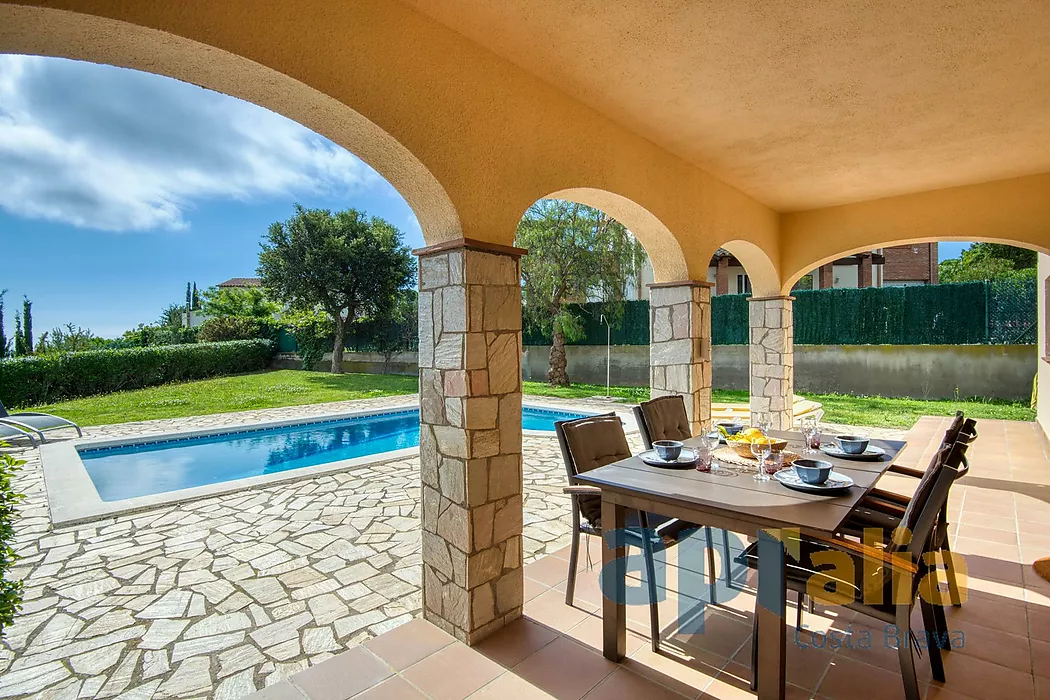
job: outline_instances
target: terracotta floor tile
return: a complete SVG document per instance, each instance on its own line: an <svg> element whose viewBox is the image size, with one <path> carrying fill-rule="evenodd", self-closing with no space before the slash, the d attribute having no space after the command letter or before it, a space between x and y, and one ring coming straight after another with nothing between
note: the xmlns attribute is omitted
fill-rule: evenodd
<svg viewBox="0 0 1050 700"><path fill-rule="evenodd" d="M551 557L544 557L536 561L525 566L524 571L525 576L536 580L542 583L550 586L554 586L566 580L568 573L568 569L567 560Z"/></svg>
<svg viewBox="0 0 1050 700"><path fill-rule="evenodd" d="M559 636L552 629L524 617L513 622L484 640L474 648L506 668L511 668Z"/></svg>
<svg viewBox="0 0 1050 700"><path fill-rule="evenodd" d="M526 576L524 580L523 601L527 602L540 595L548 591L551 587L547 585Z"/></svg>
<svg viewBox="0 0 1050 700"><path fill-rule="evenodd" d="M979 591L969 591L968 598L959 609L949 605L945 609L945 616L950 630L957 623L967 623L1017 635L1028 636L1028 616L1024 607L1013 600L987 595Z"/></svg>
<svg viewBox="0 0 1050 700"><path fill-rule="evenodd" d="M470 696L470 700L555 700L554 697L533 685L511 672L506 672Z"/></svg>
<svg viewBox="0 0 1050 700"><path fill-rule="evenodd" d="M741 647L748 642L751 634L751 625L739 619L734 619L723 612L708 606L703 617L702 632L696 627L687 627L687 631L678 630L668 637L678 643L687 644L711 652L727 659L733 658Z"/></svg>
<svg viewBox="0 0 1050 700"><path fill-rule="evenodd" d="M630 658L622 662L622 667L644 676L685 696L695 696L708 686L727 663L725 659L700 649L664 643L659 652L653 652L649 646L643 646Z"/></svg>
<svg viewBox="0 0 1050 700"><path fill-rule="evenodd" d="M1040 606L1031 606L1027 608L1028 627L1031 639L1041 641L1050 642L1050 609Z"/></svg>
<svg viewBox="0 0 1050 700"><path fill-rule="evenodd" d="M602 653L603 643L603 620L599 615L589 617L568 631L563 633L563 636L573 639L598 653ZM629 656L641 646L651 644L648 624L644 625L632 624L629 620L626 643L626 652Z"/></svg>
<svg viewBox="0 0 1050 700"><path fill-rule="evenodd" d="M402 674L404 678L435 700L461 700L502 674L506 670L477 651L457 642L448 646L406 670Z"/></svg>
<svg viewBox="0 0 1050 700"><path fill-rule="evenodd" d="M354 700L427 700L427 696L421 693L409 683L399 676L393 676L361 694L354 696Z"/></svg>
<svg viewBox="0 0 1050 700"><path fill-rule="evenodd" d="M863 689L863 696L885 700L896 700L904 698L904 687L900 674L848 658L836 655L818 689L819 695L834 700L855 700L858 696L858 689ZM924 684L920 684L920 694L925 688Z"/></svg>
<svg viewBox="0 0 1050 700"><path fill-rule="evenodd" d="M1016 532L1016 518L1009 516L1006 517L964 512L960 514L959 521L960 525L973 525L1010 532Z"/></svg>
<svg viewBox="0 0 1050 700"><path fill-rule="evenodd" d="M513 670L514 674L561 700L577 700L581 698L617 668L616 664L606 660L601 655L570 640L559 637L517 665Z"/></svg>
<svg viewBox="0 0 1050 700"><path fill-rule="evenodd" d="M961 647L949 653L967 655L1021 671L1030 672L1032 667L1031 660L1031 650L1028 637L1012 634L965 622L957 621L950 624L951 632L961 631L965 637L961 640Z"/></svg>
<svg viewBox="0 0 1050 700"><path fill-rule="evenodd" d="M1009 583L1021 584L1023 580L1021 565L1016 562L976 555L965 555L968 574L971 578L988 579Z"/></svg>
<svg viewBox="0 0 1050 700"><path fill-rule="evenodd" d="M946 689L965 694L980 690L981 695L988 699L1009 698L1013 700L1026 700L1034 697L1033 678L1031 674L1002 666L968 655L953 652L943 655L946 679L943 685Z"/></svg>
<svg viewBox="0 0 1050 700"><path fill-rule="evenodd" d="M819 634L814 640L808 630L802 630L797 633L792 626L787 632L787 682L808 690L815 690L823 677L834 655L833 651L823 647L827 647L827 638ZM752 649L749 642L739 650L733 662L750 670Z"/></svg>
<svg viewBox="0 0 1050 700"><path fill-rule="evenodd" d="M608 676L585 696L586 700L639 700L643 698L647 700L681 700L685 697L696 698L696 693L684 696L665 686L659 684L645 677L636 674L621 667Z"/></svg>
<svg viewBox="0 0 1050 700"><path fill-rule="evenodd" d="M525 604L523 614L530 619L562 632L567 631L584 620L587 616L596 614L600 615L600 608L578 599L573 606L565 605L563 592L552 589Z"/></svg>
<svg viewBox="0 0 1050 700"><path fill-rule="evenodd" d="M1032 659L1032 665L1035 675L1046 678L1050 678L1050 642L1039 640L1030 640Z"/></svg>
<svg viewBox="0 0 1050 700"><path fill-rule="evenodd" d="M591 572L581 572L577 577L574 593L574 601L582 601L595 606L600 606L603 601L603 596L598 581L598 576ZM567 589L567 581L563 581L552 588L558 591L563 595Z"/></svg>
<svg viewBox="0 0 1050 700"><path fill-rule="evenodd" d="M393 674L393 670L384 662L362 647L357 647L333 657L317 665L308 668L293 675L290 680L312 700L343 700L372 687Z"/></svg>
<svg viewBox="0 0 1050 700"><path fill-rule="evenodd" d="M958 535L964 538L1009 545L1018 545L1018 536L1016 531L1012 528L1009 530L1001 530L979 525L961 524L958 529Z"/></svg>
<svg viewBox="0 0 1050 700"><path fill-rule="evenodd" d="M952 544L953 552L964 555L968 560L979 557L992 559L1007 562L1020 563L1020 553L1018 544L1004 544L972 539L961 537L957 537Z"/></svg>
<svg viewBox="0 0 1050 700"><path fill-rule="evenodd" d="M1035 695L1038 700L1050 700L1050 678L1039 676L1034 677L1035 685Z"/></svg>
<svg viewBox="0 0 1050 700"><path fill-rule="evenodd" d="M453 637L421 618L417 618L393 630L366 642L365 647L396 670L401 671L454 642Z"/></svg>

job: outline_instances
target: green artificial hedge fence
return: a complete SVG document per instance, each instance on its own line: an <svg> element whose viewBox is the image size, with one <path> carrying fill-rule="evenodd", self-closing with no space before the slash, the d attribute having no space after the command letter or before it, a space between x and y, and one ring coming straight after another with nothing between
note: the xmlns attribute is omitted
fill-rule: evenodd
<svg viewBox="0 0 1050 700"><path fill-rule="evenodd" d="M29 406L88 396L136 389L168 383L262 370L269 366L276 349L275 343L269 340L255 339L234 341L91 351L0 359L0 400L8 407Z"/></svg>

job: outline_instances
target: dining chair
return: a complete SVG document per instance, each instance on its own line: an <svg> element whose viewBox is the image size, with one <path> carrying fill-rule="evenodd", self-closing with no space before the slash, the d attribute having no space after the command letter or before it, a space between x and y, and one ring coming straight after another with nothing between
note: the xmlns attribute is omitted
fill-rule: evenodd
<svg viewBox="0 0 1050 700"><path fill-rule="evenodd" d="M645 401L634 407L633 411L645 449L650 450L654 441L663 440L685 441L693 437L684 397L679 394L672 394ZM710 577L709 593L713 603L716 596L715 583L716 571L713 529L709 526L703 526L706 545L707 564ZM723 577L727 586L733 588L732 558L730 551L728 532L721 528L722 541ZM688 528L701 526L684 524Z"/></svg>
<svg viewBox="0 0 1050 700"><path fill-rule="evenodd" d="M579 484L576 477L582 473L632 456L620 418L614 412L584 418L555 422L555 430L566 468L569 485L562 490L571 496L573 527L565 602L572 606L574 597L581 534L602 537L601 508L601 490L597 487ZM643 553L649 599L652 645L654 651L658 650L660 629L654 551L665 547L681 528L679 521L638 511L629 515L624 534L628 546L638 547Z"/></svg>
<svg viewBox="0 0 1050 700"><path fill-rule="evenodd" d="M952 484L961 475L968 443L962 440L939 450L940 467L924 474L900 521L901 534L881 547L868 545L839 537L799 536L797 561L787 560L785 584L789 590L807 591L814 580L827 594L838 593L849 597L841 606L861 614L897 627L898 653L906 700L919 700L920 696L912 651L919 631L926 635L933 679L941 682L945 680L940 644L929 642L930 629L937 638L948 634L934 612L938 606L919 593L933 596L927 577L936 563L927 560L936 557L937 550L933 545L933 535ZM852 565L852 576L837 578L831 572L841 570L841 561L835 570L821 569L829 559L828 553L845 553ZM752 647L752 688L757 690L757 633L758 603L756 598ZM758 569L757 545L751 545L739 559L753 569ZM917 601L919 605L925 630L912 630L911 615ZM824 562L814 562L814 557L824 558Z"/></svg>
<svg viewBox="0 0 1050 700"><path fill-rule="evenodd" d="M862 539L864 529L874 528L883 530L883 540L888 540L898 525L911 499L895 492L880 489L876 486L858 505L847 522L844 532ZM943 465L937 461L945 447L961 440L968 445L977 439L976 420L966 419L962 411L958 411L952 422L946 430L939 447L925 471L894 464L886 471L920 480L926 473ZM947 561L951 556L947 500L944 505L933 536L935 547ZM962 597L954 567L947 563L945 572L950 598L954 607L961 606ZM968 463L963 463L961 476L968 472Z"/></svg>

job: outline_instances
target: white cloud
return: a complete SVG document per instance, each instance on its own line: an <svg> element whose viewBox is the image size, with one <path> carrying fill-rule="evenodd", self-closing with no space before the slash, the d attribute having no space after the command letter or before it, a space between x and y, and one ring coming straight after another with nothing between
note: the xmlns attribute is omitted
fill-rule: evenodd
<svg viewBox="0 0 1050 700"><path fill-rule="evenodd" d="M15 215L66 223L80 227L119 231L184 228L193 203L210 199L250 199L269 196L317 194L339 197L371 191L394 192L378 174L352 154L298 124L258 106L172 79L134 71L62 59L0 55L0 207Z"/></svg>

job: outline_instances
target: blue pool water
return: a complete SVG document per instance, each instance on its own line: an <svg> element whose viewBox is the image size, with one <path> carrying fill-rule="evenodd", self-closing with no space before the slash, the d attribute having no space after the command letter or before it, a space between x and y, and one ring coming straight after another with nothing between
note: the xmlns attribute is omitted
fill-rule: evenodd
<svg viewBox="0 0 1050 700"><path fill-rule="evenodd" d="M80 450L80 457L102 500L107 502L276 473L417 446L419 442L419 409L368 416L313 422L278 428L249 429L211 436L159 441L135 445ZM523 429L554 431L554 421L580 418L583 414L523 407Z"/></svg>

